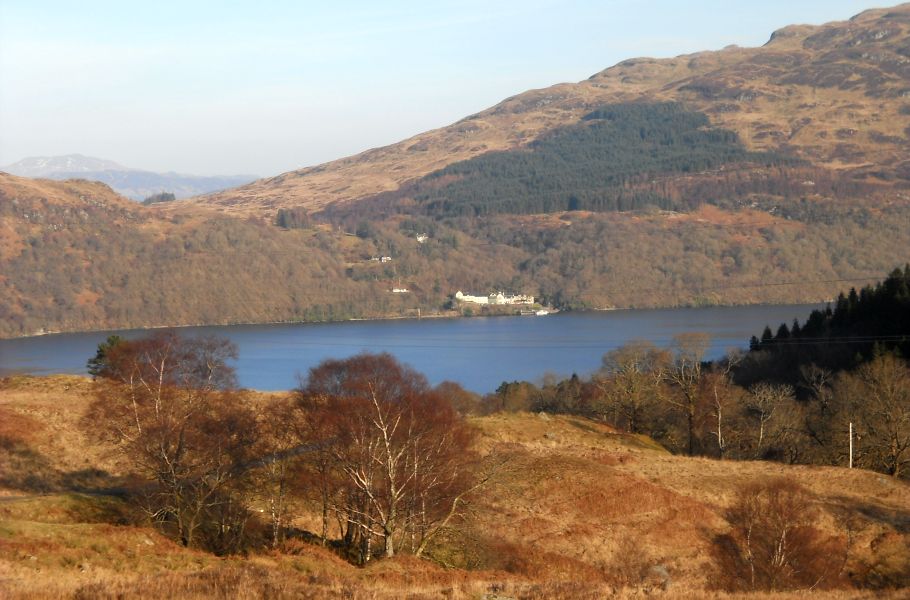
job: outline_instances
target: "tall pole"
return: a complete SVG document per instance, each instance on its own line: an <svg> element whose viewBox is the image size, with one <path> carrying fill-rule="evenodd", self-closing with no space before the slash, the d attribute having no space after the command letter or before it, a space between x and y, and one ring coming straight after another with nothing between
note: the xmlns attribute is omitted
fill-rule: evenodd
<svg viewBox="0 0 910 600"><path fill-rule="evenodd" d="M849 468L852 469L853 467L853 425L851 421L849 424Z"/></svg>

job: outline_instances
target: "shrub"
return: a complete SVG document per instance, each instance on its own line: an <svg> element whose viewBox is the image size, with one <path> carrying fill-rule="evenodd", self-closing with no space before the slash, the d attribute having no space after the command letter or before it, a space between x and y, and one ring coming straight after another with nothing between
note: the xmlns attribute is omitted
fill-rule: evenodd
<svg viewBox="0 0 910 600"><path fill-rule="evenodd" d="M731 526L729 533L716 537L713 548L719 569L718 584L731 591L750 590L776 591L836 586L844 560L843 540L825 535L816 525L817 510L812 505L809 496L801 486L787 479L774 479L748 484L740 489L735 502L725 515Z"/></svg>

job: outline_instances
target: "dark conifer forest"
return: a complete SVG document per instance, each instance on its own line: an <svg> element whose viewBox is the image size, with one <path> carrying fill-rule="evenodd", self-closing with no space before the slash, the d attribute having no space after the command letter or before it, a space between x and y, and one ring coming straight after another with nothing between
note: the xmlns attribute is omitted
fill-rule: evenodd
<svg viewBox="0 0 910 600"><path fill-rule="evenodd" d="M750 345L750 362L761 364L760 371L785 382L796 383L802 370L809 364L835 371L854 368L880 354L892 352L904 357L910 357L910 264L902 268L895 268L883 282L839 294L835 303L822 310L814 310L803 323L780 324L773 334L769 325L761 336L753 336Z"/></svg>
<svg viewBox="0 0 910 600"><path fill-rule="evenodd" d="M487 153L472 159L452 164L424 178L414 189L413 196L421 210L435 216L477 216L495 214L532 214L579 210L598 211L625 211L653 207L670 210L688 209L701 202L691 197L686 202L675 197L666 186L655 185L653 177L704 172L725 167L798 165L800 161L776 152L751 152L745 149L735 132L711 126L706 115L686 109L678 103L612 104L588 113L577 124L555 129L520 149Z"/></svg>

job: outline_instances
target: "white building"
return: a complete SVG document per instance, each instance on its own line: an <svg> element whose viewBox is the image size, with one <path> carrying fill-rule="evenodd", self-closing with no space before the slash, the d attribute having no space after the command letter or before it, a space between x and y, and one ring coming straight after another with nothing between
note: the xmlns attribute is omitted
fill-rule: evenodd
<svg viewBox="0 0 910 600"><path fill-rule="evenodd" d="M490 303L498 305L530 305L534 304L534 297L525 295L506 295L501 292L490 295Z"/></svg>
<svg viewBox="0 0 910 600"><path fill-rule="evenodd" d="M485 305L490 303L490 298L487 296L480 296L468 295L464 294L459 290L455 295L455 299L461 302L472 303L478 304Z"/></svg>
<svg viewBox="0 0 910 600"><path fill-rule="evenodd" d="M502 292L493 293L488 296L478 296L465 294L459 290L455 295L455 299L461 302L478 304L483 305L530 305L534 304L534 297L526 295L507 295Z"/></svg>

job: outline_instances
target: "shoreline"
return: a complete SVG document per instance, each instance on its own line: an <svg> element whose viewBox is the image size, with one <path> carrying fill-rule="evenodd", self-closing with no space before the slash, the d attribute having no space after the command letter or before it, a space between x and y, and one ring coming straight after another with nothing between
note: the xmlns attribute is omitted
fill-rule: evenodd
<svg viewBox="0 0 910 600"><path fill-rule="evenodd" d="M616 311L572 311L562 319L510 319L487 316L473 320L451 320L449 312L433 316L436 320L421 325L413 318L397 316L383 323L378 319L299 324L262 324L204 327L184 332L185 337L219 335L235 341L242 357L236 364L239 386L262 391L286 390L295 386L294 376L328 358L338 358L362 352L388 352L423 373L433 383L456 381L468 390L483 394L496 389L504 381L521 380L536 381L549 371L567 377L572 373L586 374L599 368L602 354L634 339L651 339L655 345L665 348L674 335L691 331L704 331L713 336L709 359L723 356L729 348L747 348L749 339L768 325L807 319L810 312L824 305L799 303L780 305L631 309ZM0 342L3 367L0 376L33 374L38 376L58 373L85 374L85 361L96 352L96 346L112 331L85 333L62 333ZM124 339L135 339L150 335L148 329L116 331Z"/></svg>
<svg viewBox="0 0 910 600"><path fill-rule="evenodd" d="M370 322L436 319L468 319L502 317L516 317L529 316L517 314L464 315L454 311L449 311L443 314L430 314L418 316L394 315L375 317L356 317L340 320L306 321L300 320L254 321L218 323L194 323L174 325L155 325L131 327L48 331L9 337L0 337L0 342L33 339L51 336L57 336L127 332L132 331L152 331L166 329L181 329L211 327L290 325L305 325L338 324L353 322ZM811 302L726 304L641 307L617 307L570 309L560 309L548 308L550 317L561 314L591 312L595 313L643 310L653 311L662 310L775 306L809 306L830 303L830 299Z"/></svg>
<svg viewBox="0 0 910 600"><path fill-rule="evenodd" d="M400 316L351 318L342 320L308 321L285 320L269 321L244 321L221 323L195 323L172 325L156 325L114 328L63 330L49 331L9 337L0 337L0 342L7 341L30 339L52 336L100 333L112 333L131 331L151 331L165 329L179 329L209 327L217 327L283 325L325 324L333 324L351 322L376 321L439 319L446 318L458 318L463 315L437 315L424 315L420 317Z"/></svg>
<svg viewBox="0 0 910 600"><path fill-rule="evenodd" d="M465 315L452 310L444 314L422 314L421 316L393 315L377 317L353 317L341 320L304 321L302 320L250 321L219 323L197 323L173 325L156 325L116 328L64 330L47 331L11 337L0 337L0 342L18 340L32 339L50 336L77 335L99 333L112 333L134 331L151 331L165 329L178 329L210 327L256 326L279 325L303 325L336 324L352 322L370 322L411 320L415 321L431 319L470 319L490 317L517 317L526 315L513 314ZM548 308L549 316L565 312L581 312L601 309L590 309L576 310Z"/></svg>

